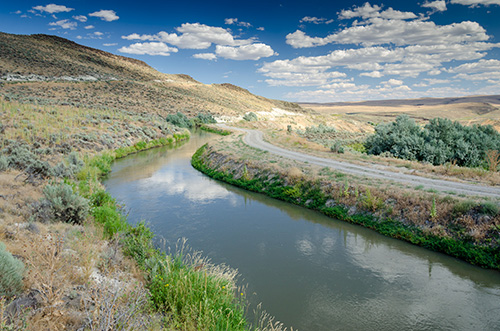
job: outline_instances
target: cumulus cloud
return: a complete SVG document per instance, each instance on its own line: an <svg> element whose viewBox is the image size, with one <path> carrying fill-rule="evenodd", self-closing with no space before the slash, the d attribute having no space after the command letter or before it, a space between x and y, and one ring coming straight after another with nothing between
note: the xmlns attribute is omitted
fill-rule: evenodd
<svg viewBox="0 0 500 331"><path fill-rule="evenodd" d="M371 72L366 72L360 73L360 76L364 76L374 78L380 78L384 76L380 71L373 71Z"/></svg>
<svg viewBox="0 0 500 331"><path fill-rule="evenodd" d="M488 60L482 59L477 62L466 63L454 68L450 68L447 72L458 74L453 78L475 81L492 81L500 79L500 61L493 59Z"/></svg>
<svg viewBox="0 0 500 331"><path fill-rule="evenodd" d="M217 45L215 53L220 57L228 59L237 60L258 60L261 58L277 55L272 48L268 45L261 43L257 43L253 44L234 47L232 46L227 46Z"/></svg>
<svg viewBox="0 0 500 331"><path fill-rule="evenodd" d="M56 26L60 27L64 29L68 29L72 30L76 29L78 23L70 21L67 19L64 20L60 20L55 22L50 22L49 25L52 26Z"/></svg>
<svg viewBox="0 0 500 331"><path fill-rule="evenodd" d="M142 55L152 55L154 56L159 55L164 56L168 56L172 53L178 52L178 48L170 47L162 42L148 42L146 43L136 43L126 47L121 47L118 51L124 53Z"/></svg>
<svg viewBox="0 0 500 331"><path fill-rule="evenodd" d="M176 46L182 49L207 49L213 44L227 46L240 46L252 44L255 40L254 38L246 39L235 39L229 31L223 28L210 26L198 23L185 23L175 29L178 33L169 33L162 31L154 35L141 35L134 33L126 36L122 36L123 39L130 40L155 41L159 41Z"/></svg>
<svg viewBox="0 0 500 331"><path fill-rule="evenodd" d="M119 19L119 16L117 16L115 11L113 10L101 10L96 12L90 13L87 15L89 16L101 18L101 20L109 22L114 21Z"/></svg>
<svg viewBox="0 0 500 331"><path fill-rule="evenodd" d="M467 42L485 41L489 39L484 28L476 22L466 21L459 23L453 23L449 25L440 26L430 21L418 21L390 20L377 18L372 20L365 25L358 25L347 28L339 32L323 38L307 36L304 32L299 30L286 36L286 43L295 48L299 48L320 46L332 43L345 44L360 44L364 46L391 44L399 46L410 45L457 44Z"/></svg>
<svg viewBox="0 0 500 331"><path fill-rule="evenodd" d="M322 24L330 24L334 22L333 18L329 20L325 18L319 18L315 17L305 16L300 21L301 23L305 23Z"/></svg>
<svg viewBox="0 0 500 331"><path fill-rule="evenodd" d="M486 59L482 59L477 62L470 63L466 63L454 68L452 68L448 71L451 73L475 73L492 72L497 71L495 72L500 72L500 61L495 59L491 59L487 60Z"/></svg>
<svg viewBox="0 0 500 331"><path fill-rule="evenodd" d="M208 60L216 60L217 58L217 56L213 53L197 53L199 54L194 54L193 57L194 58Z"/></svg>
<svg viewBox="0 0 500 331"><path fill-rule="evenodd" d="M92 29L96 27L92 25L88 25L83 28L85 29Z"/></svg>
<svg viewBox="0 0 500 331"><path fill-rule="evenodd" d="M115 43L104 43L103 46L109 47L113 46L117 46L119 44Z"/></svg>
<svg viewBox="0 0 500 331"><path fill-rule="evenodd" d="M267 79L266 82L271 86L318 86L330 84L337 81L341 78L345 78L347 75L343 73L335 71L336 72L308 73L300 73L286 72L272 73L266 76L272 77L274 79Z"/></svg>
<svg viewBox="0 0 500 331"><path fill-rule="evenodd" d="M436 0L438 1L424 2L426 3L422 4L422 7L429 8L437 12L442 12L447 10L446 3L444 0Z"/></svg>
<svg viewBox="0 0 500 331"><path fill-rule="evenodd" d="M403 85L403 81L401 80L394 79L390 79L387 81L381 83L384 84L385 84L393 86L398 86Z"/></svg>
<svg viewBox="0 0 500 331"><path fill-rule="evenodd" d="M453 4L457 4L466 5L471 7L475 7L479 5L487 5L485 6L492 5L500 5L500 0L451 0L450 2Z"/></svg>
<svg viewBox="0 0 500 331"><path fill-rule="evenodd" d="M79 15L77 16L73 16L73 20L74 19L83 23L87 21L87 17L83 15Z"/></svg>
<svg viewBox="0 0 500 331"><path fill-rule="evenodd" d="M342 10L339 15L339 19L350 19L360 17L364 19L371 19L376 18L401 20L418 18L416 17L418 16L411 12L403 12L395 10L392 8L382 11L382 7L377 5L370 5L367 1L363 6L359 7L355 7L351 10Z"/></svg>
<svg viewBox="0 0 500 331"><path fill-rule="evenodd" d="M225 24L230 25L235 25L239 26L248 27L246 28L253 26L250 23L246 22L239 21L238 18L226 18L225 20Z"/></svg>
<svg viewBox="0 0 500 331"><path fill-rule="evenodd" d="M307 102L312 102L353 101L383 99L393 99L414 97L418 97L418 92L413 91L411 88L405 85L393 86L386 84L381 86L373 87L366 84L358 85L352 82L346 81L327 85L315 90L305 90L297 92L290 92L285 95L286 99Z"/></svg>
<svg viewBox="0 0 500 331"><path fill-rule="evenodd" d="M40 6L31 7L34 9L32 10L34 10L51 14L63 12L69 12L74 10L74 8L69 8L63 5L49 4L45 6L38 5Z"/></svg>

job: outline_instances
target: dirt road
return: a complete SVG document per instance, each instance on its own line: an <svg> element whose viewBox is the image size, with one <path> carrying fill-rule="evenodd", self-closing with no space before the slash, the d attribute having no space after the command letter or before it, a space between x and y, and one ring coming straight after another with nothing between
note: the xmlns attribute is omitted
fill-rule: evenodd
<svg viewBox="0 0 500 331"><path fill-rule="evenodd" d="M376 169L369 164L361 165L314 156L289 150L276 146L264 141L262 131L231 127L220 123L219 126L225 129L240 131L245 132L244 142L249 146L267 151L274 154L291 159L334 169L342 172L364 177L395 181L406 185L417 186L421 186L425 189L431 189L443 192L454 192L457 194L463 194L475 196L483 196L487 197L500 198L500 187L475 184L462 183L438 179L434 179L391 171L386 167L378 164Z"/></svg>

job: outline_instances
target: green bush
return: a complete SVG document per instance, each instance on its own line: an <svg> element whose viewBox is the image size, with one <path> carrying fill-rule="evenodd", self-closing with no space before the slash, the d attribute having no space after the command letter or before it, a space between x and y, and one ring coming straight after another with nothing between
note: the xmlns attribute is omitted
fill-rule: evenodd
<svg viewBox="0 0 500 331"><path fill-rule="evenodd" d="M212 114L208 113L200 113L196 116L195 120L197 123L202 124L212 124L217 123Z"/></svg>
<svg viewBox="0 0 500 331"><path fill-rule="evenodd" d="M243 116L243 119L246 121L257 121L258 119L257 115L253 112L249 112L247 113Z"/></svg>
<svg viewBox="0 0 500 331"><path fill-rule="evenodd" d="M82 224L86 218L89 210L88 200L73 192L72 187L67 184L62 183L58 184L45 186L43 190L44 196L40 202L34 206L34 219L43 222L49 222L58 221L75 224Z"/></svg>
<svg viewBox="0 0 500 331"><path fill-rule="evenodd" d="M8 162L7 157L3 156L5 155L0 155L0 171L6 171L4 170L8 169L8 164L9 166Z"/></svg>
<svg viewBox="0 0 500 331"><path fill-rule="evenodd" d="M180 112L177 112L177 114L170 114L166 116L166 121L176 126L184 128L192 128L193 124L187 117L186 115Z"/></svg>
<svg viewBox="0 0 500 331"><path fill-rule="evenodd" d="M25 172L32 175L42 177L50 177L52 173L52 170L48 162L40 160L38 156L31 152L28 146L19 143L15 143L7 147L3 152L8 154L7 159L8 167L17 169Z"/></svg>
<svg viewBox="0 0 500 331"><path fill-rule="evenodd" d="M17 259L13 257L11 253L7 251L5 245L0 241L0 297L9 297L17 294L21 292L23 288L23 280L24 266L22 262Z"/></svg>
<svg viewBox="0 0 500 331"><path fill-rule="evenodd" d="M493 217L498 215L500 211L499 209L500 209L498 205L492 202L484 202L479 206L479 210L481 214L492 216L494 216Z"/></svg>
<svg viewBox="0 0 500 331"><path fill-rule="evenodd" d="M415 160L427 162L438 165L448 162L455 162L460 166L474 167L486 165L485 157L488 150L500 150L500 134L491 126L463 126L459 123L446 119L439 118L433 119L423 128L417 125L413 119L406 115L402 115L397 117L395 122L380 125L376 127L375 133L367 139L365 143L368 153L378 155L389 152L396 157L409 160Z"/></svg>

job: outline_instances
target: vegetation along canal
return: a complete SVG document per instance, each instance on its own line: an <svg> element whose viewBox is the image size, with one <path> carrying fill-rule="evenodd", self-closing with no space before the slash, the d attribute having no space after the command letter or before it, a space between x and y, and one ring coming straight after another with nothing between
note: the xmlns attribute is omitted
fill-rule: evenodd
<svg viewBox="0 0 500 331"><path fill-rule="evenodd" d="M480 269L459 260L396 240L384 237L372 231L329 218L314 212L212 180L191 167L190 160L196 149L215 136L206 134L193 134L190 141L177 148L158 148L117 160L106 184L107 190L120 202L125 204L132 224L146 219L156 235L165 238L168 246L174 247L179 237L187 237L189 246L196 250L200 250L215 263L224 263L239 270L241 284L248 284L247 295L253 304L262 302L263 308L286 325L301 330L371 330L375 329L394 330L408 329L429 330L500 330L500 272Z"/></svg>

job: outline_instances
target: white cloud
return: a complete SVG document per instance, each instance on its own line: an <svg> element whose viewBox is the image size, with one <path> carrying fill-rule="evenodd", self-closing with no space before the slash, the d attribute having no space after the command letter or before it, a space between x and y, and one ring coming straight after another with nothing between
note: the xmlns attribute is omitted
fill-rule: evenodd
<svg viewBox="0 0 500 331"><path fill-rule="evenodd" d="M285 95L286 99L307 102L323 102L346 101L374 100L379 99L392 99L418 97L418 94L409 87L405 85L393 86L387 84L382 86L374 87L370 87L370 85L360 85L350 82L341 82L319 87L317 90L305 90L297 92L291 92Z"/></svg>
<svg viewBox="0 0 500 331"><path fill-rule="evenodd" d="M457 4L466 5L472 7L474 7L480 5L500 5L500 0L451 0L450 2L453 4Z"/></svg>
<svg viewBox="0 0 500 331"><path fill-rule="evenodd" d="M426 2L420 6L427 8L430 8L435 11L440 12L446 11L447 10L446 3L444 0L438 0L436 1Z"/></svg>
<svg viewBox="0 0 500 331"><path fill-rule="evenodd" d="M177 48L171 47L162 42L149 42L147 43L136 43L126 47L121 47L118 51L123 53L143 55L151 55L156 56L154 55L169 56L173 52L177 52L178 50Z"/></svg>
<svg viewBox="0 0 500 331"><path fill-rule="evenodd" d="M15 12L14 13L19 15L22 14L22 11L18 10Z"/></svg>
<svg viewBox="0 0 500 331"><path fill-rule="evenodd" d="M193 57L194 58L208 60L216 60L217 58L217 56L213 53L197 53L199 54L194 54Z"/></svg>
<svg viewBox="0 0 500 331"><path fill-rule="evenodd" d="M482 59L477 62L470 63L466 63L454 68L447 70L451 73L477 73L490 72L495 71L500 72L500 61L495 59L486 60Z"/></svg>
<svg viewBox="0 0 500 331"><path fill-rule="evenodd" d="M97 31L93 33L95 36L99 36L99 37L103 35L105 35L101 32Z"/></svg>
<svg viewBox="0 0 500 331"><path fill-rule="evenodd" d="M42 12L46 12L50 14L58 13L63 12L69 12L74 10L74 8L69 8L63 5L49 4L45 6L38 5L40 6L31 7L34 8L32 9Z"/></svg>
<svg viewBox="0 0 500 331"><path fill-rule="evenodd" d="M266 82L271 86L317 86L330 84L337 81L341 78L345 78L347 75L343 73L335 71L336 72L309 73L301 73L283 72L271 73L266 76L270 77L274 79L267 79Z"/></svg>
<svg viewBox="0 0 500 331"><path fill-rule="evenodd" d="M238 18L226 18L225 20L225 24L230 25L235 25L239 26L248 27L246 28L253 26L250 23L246 22L239 21Z"/></svg>
<svg viewBox="0 0 500 331"><path fill-rule="evenodd" d="M314 17L306 16L300 20L301 23L305 23L322 24L329 24L333 22L334 20L332 19L328 20L325 18L320 18Z"/></svg>
<svg viewBox="0 0 500 331"><path fill-rule="evenodd" d="M373 71L371 72L364 72L359 75L361 76L365 76L373 78L380 78L384 76L380 71Z"/></svg>
<svg viewBox="0 0 500 331"><path fill-rule="evenodd" d="M381 12L382 6L372 5L367 2L361 7L356 7L352 10L342 10L339 15L339 19L350 19L358 17L365 19L379 18L386 19L394 19L398 20L413 19L418 17L414 13L397 11L391 8Z"/></svg>
<svg viewBox="0 0 500 331"><path fill-rule="evenodd" d="M113 46L117 46L119 44L115 43L104 43L103 46L109 47Z"/></svg>
<svg viewBox="0 0 500 331"><path fill-rule="evenodd" d="M60 20L55 22L50 22L49 25L52 26L58 26L64 29L68 29L72 30L76 29L78 23L70 21L67 19L64 20Z"/></svg>
<svg viewBox="0 0 500 331"><path fill-rule="evenodd" d="M387 81L381 83L384 84L385 84L393 86L398 86L403 85L403 81L402 80L390 79Z"/></svg>
<svg viewBox="0 0 500 331"><path fill-rule="evenodd" d="M92 25L88 25L83 28L88 30L89 29L93 29L96 27Z"/></svg>
<svg viewBox="0 0 500 331"><path fill-rule="evenodd" d="M266 30L265 29L264 27L258 27L257 30L262 31Z"/></svg>
<svg viewBox="0 0 500 331"><path fill-rule="evenodd" d="M277 55L272 48L268 45L261 43L254 43L256 44L244 45L235 47L231 46L216 45L216 51L217 56L228 59L237 60L259 60L260 58L274 56L272 55Z"/></svg>
<svg viewBox="0 0 500 331"><path fill-rule="evenodd" d="M87 21L87 17L83 15L79 15L77 16L73 16L73 20L74 19L83 23Z"/></svg>
<svg viewBox="0 0 500 331"><path fill-rule="evenodd" d="M447 79L430 79L428 78L423 80L427 81L428 85L446 84L452 83L451 82L451 80Z"/></svg>
<svg viewBox="0 0 500 331"><path fill-rule="evenodd" d="M154 35L141 35L134 33L127 36L122 36L123 39L130 40L155 41L159 41L173 45L183 49L207 49L213 44L217 45L232 46L240 46L252 44L255 40L254 38L239 40L235 39L229 31L223 28L210 26L198 23L185 23L175 29L179 33L169 33L162 31Z"/></svg>
<svg viewBox="0 0 500 331"><path fill-rule="evenodd" d="M101 10L96 12L90 13L87 15L89 16L101 18L101 20L109 22L114 21L119 19L119 16L117 16L115 11L113 10Z"/></svg>
<svg viewBox="0 0 500 331"><path fill-rule="evenodd" d="M286 43L295 48L313 47L325 45L330 43L347 44L360 44L366 46L392 44L397 46L418 45L455 44L469 42L485 41L490 38L486 33L485 29L476 22L466 21L459 23L453 23L449 25L439 26L433 22L427 21L419 21L389 20L376 18L372 20L366 25L358 25L347 28L335 34L332 34L324 38L307 36L304 32L299 30L286 36Z"/></svg>

